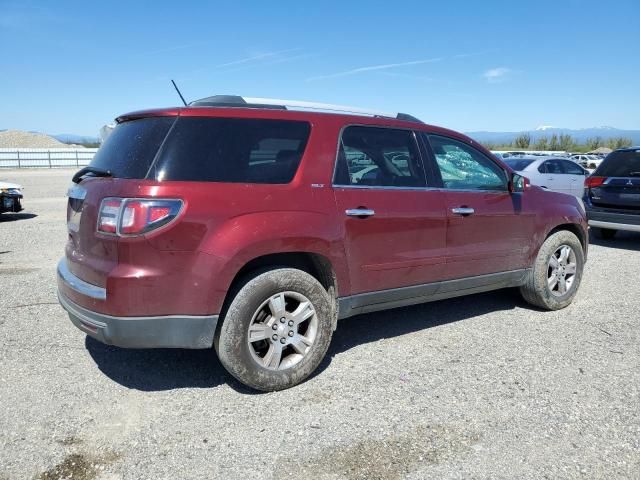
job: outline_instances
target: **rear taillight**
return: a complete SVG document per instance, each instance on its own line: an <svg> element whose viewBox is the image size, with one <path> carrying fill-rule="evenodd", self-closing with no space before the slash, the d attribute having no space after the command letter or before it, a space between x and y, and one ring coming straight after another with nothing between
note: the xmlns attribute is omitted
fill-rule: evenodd
<svg viewBox="0 0 640 480"><path fill-rule="evenodd" d="M607 177L594 176L590 176L585 179L585 183L584 184L585 188L592 188L600 186L607 180Z"/></svg>
<svg viewBox="0 0 640 480"><path fill-rule="evenodd" d="M130 199L108 198L103 200L100 209L97 228L99 232L124 236L132 236L144 234L168 224L179 215L183 202L178 199Z"/></svg>
<svg viewBox="0 0 640 480"><path fill-rule="evenodd" d="M98 231L112 234L116 234L117 230L117 225L122 199L108 198L102 201L98 218Z"/></svg>

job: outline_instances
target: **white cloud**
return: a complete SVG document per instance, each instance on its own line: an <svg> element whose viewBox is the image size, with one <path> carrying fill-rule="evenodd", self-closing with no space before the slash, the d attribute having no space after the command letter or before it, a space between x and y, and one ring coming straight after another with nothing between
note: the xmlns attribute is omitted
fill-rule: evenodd
<svg viewBox="0 0 640 480"><path fill-rule="evenodd" d="M505 81L512 72L511 68L501 67L490 69L484 72L482 76L490 83L499 83Z"/></svg>
<svg viewBox="0 0 640 480"><path fill-rule="evenodd" d="M361 67L348 70L332 74L317 76L308 78L307 81L311 81L334 78L348 76L365 72L390 69L400 67L423 64L437 62L443 60L440 58L434 58L430 59L419 60L397 63L385 64Z"/></svg>
<svg viewBox="0 0 640 480"><path fill-rule="evenodd" d="M221 64L215 66L219 68L233 66L261 60L274 58L286 53L296 52L301 50L299 47L290 49L275 51L268 52L228 62Z"/></svg>

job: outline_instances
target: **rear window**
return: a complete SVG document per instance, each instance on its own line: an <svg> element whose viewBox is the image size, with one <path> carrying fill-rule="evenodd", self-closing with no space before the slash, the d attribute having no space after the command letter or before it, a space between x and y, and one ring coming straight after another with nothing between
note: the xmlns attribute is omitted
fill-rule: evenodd
<svg viewBox="0 0 640 480"><path fill-rule="evenodd" d="M640 176L640 151L636 150L637 151L621 151L613 152L606 157L606 158L593 174L594 176L613 177L625 177Z"/></svg>
<svg viewBox="0 0 640 480"><path fill-rule="evenodd" d="M161 144L174 121L176 117L152 117L126 122L118 125L101 146L89 165L110 171L114 177L140 179L144 179L148 172Z"/></svg>
<svg viewBox="0 0 640 480"><path fill-rule="evenodd" d="M511 159L507 159L503 161L515 171L521 171L528 167L534 160Z"/></svg>
<svg viewBox="0 0 640 480"><path fill-rule="evenodd" d="M306 122L259 119L236 119L222 118L180 117L171 131L149 175L156 180L283 184L289 183L294 177L304 152L310 132L310 125Z"/></svg>

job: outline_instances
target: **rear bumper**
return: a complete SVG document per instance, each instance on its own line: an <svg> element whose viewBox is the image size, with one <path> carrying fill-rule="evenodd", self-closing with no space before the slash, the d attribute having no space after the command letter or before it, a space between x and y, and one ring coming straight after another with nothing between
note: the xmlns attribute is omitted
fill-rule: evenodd
<svg viewBox="0 0 640 480"><path fill-rule="evenodd" d="M621 223L602 221L594 220L590 220L589 225L593 227L608 229L616 230L631 231L640 232L640 225L621 224Z"/></svg>
<svg viewBox="0 0 640 480"><path fill-rule="evenodd" d="M589 209L587 211L589 226L616 230L635 231L640 231L640 214L632 214L613 212L601 210Z"/></svg>
<svg viewBox="0 0 640 480"><path fill-rule="evenodd" d="M88 335L106 344L127 348L174 348L205 349L211 347L219 315L198 316L178 315L139 317L117 317L96 312L83 307L70 300L59 288L58 293L59 302L68 313L73 324ZM100 292L98 287L92 286L76 277L66 269L66 261L63 259L58 266L58 283L86 295L83 291L88 289L88 293L106 297L106 292Z"/></svg>

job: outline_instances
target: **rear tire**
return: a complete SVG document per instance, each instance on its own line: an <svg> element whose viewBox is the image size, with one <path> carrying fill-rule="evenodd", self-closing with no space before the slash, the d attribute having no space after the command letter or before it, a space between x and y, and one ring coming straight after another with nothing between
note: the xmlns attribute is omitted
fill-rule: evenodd
<svg viewBox="0 0 640 480"><path fill-rule="evenodd" d="M300 270L289 268L278 268L258 274L241 284L224 315L221 326L214 339L214 347L223 366L239 381L252 388L264 391L273 391L289 388L305 380L319 365L327 352L333 331L333 310L330 296L321 284L312 276Z"/></svg>
<svg viewBox="0 0 640 480"><path fill-rule="evenodd" d="M559 231L548 237L542 245L539 251L533 266L529 272L525 284L519 289L523 297L530 304L546 310L558 310L566 307L573 301L581 281L584 265L584 255L582 245L576 235L567 230Z"/></svg>
<svg viewBox="0 0 640 480"><path fill-rule="evenodd" d="M617 230L603 228L597 227L590 227L592 230L596 238L604 240L610 240L614 238L617 232Z"/></svg>

